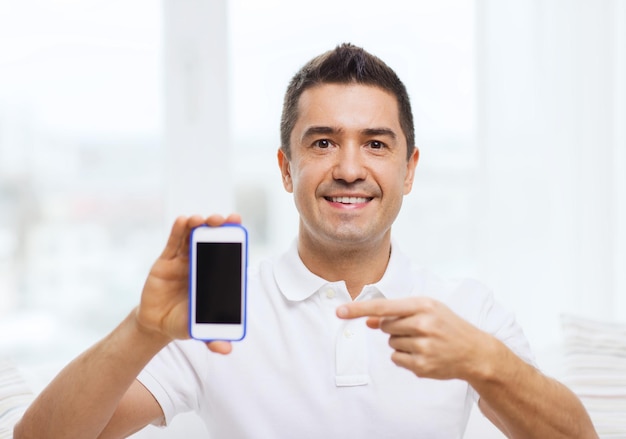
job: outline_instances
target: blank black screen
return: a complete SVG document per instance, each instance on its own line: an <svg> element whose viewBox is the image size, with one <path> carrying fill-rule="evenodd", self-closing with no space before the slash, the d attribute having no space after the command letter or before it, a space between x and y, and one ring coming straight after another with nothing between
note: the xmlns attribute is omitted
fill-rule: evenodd
<svg viewBox="0 0 626 439"><path fill-rule="evenodd" d="M196 323L241 324L242 278L242 243L197 243L196 288Z"/></svg>

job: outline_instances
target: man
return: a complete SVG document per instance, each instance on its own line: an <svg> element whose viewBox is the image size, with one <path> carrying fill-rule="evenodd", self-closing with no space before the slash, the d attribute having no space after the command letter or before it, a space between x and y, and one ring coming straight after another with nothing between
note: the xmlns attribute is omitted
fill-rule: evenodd
<svg viewBox="0 0 626 439"><path fill-rule="evenodd" d="M310 61L294 76L285 96L278 161L285 189L292 194L300 216L298 240L284 256L265 262L249 278L248 336L233 349L231 343L215 341L207 344L187 339L187 308L188 238L192 227L241 221L238 215L180 218L174 223L166 248L150 270L139 305L114 331L67 366L32 405L15 431L15 437L104 438L126 436L150 423L167 424L178 411L196 410L206 422L212 437L364 437L461 438L474 400L487 417L511 438L596 438L596 433L580 401L565 387L534 368L527 343L511 315L495 304L491 295L475 282L448 283L423 270L413 271L391 236L391 227L411 187L420 152L415 148L410 104L405 88L393 71L377 58L352 45L343 45Z"/></svg>

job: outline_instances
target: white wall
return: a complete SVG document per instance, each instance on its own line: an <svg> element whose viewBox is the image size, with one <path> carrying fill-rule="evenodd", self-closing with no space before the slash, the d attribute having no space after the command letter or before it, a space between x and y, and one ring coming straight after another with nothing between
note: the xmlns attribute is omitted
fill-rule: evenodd
<svg viewBox="0 0 626 439"><path fill-rule="evenodd" d="M625 24L624 3L619 1L506 1L478 0L478 100L479 115L478 132L481 155L484 212L481 233L484 246L480 249L481 273L516 311L534 345L548 344L558 339L558 315L564 311L602 319L626 318L624 273L626 245L624 238L625 159L624 118L624 72Z"/></svg>
<svg viewBox="0 0 626 439"><path fill-rule="evenodd" d="M233 188L230 161L232 147L229 120L230 113L227 2L223 0L206 1L164 1L164 33L165 109L164 113L166 156L166 170L165 186L167 194L167 215L169 224L179 215L218 213L226 214L233 209Z"/></svg>

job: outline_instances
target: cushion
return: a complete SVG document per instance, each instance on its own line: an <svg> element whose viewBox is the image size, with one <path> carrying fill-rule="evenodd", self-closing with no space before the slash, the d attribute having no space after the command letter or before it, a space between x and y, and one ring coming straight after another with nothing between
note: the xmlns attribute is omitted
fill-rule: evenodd
<svg viewBox="0 0 626 439"><path fill-rule="evenodd" d="M27 407L33 399L33 395L15 366L11 361L0 358L0 439L9 439L13 437L13 427L23 414Z"/></svg>
<svg viewBox="0 0 626 439"><path fill-rule="evenodd" d="M626 365L626 323L599 321L572 315L562 315L561 322L564 339L564 360L562 381L579 396L589 413L600 437L605 438L626 438Z"/></svg>

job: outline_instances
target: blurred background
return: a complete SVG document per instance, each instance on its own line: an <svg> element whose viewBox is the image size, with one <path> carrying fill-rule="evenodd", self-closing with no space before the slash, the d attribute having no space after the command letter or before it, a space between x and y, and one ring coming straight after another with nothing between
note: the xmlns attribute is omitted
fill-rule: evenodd
<svg viewBox="0 0 626 439"><path fill-rule="evenodd" d="M407 1L321 0L306 3L286 0L80 0L0 0L0 356L11 358L41 386L60 367L114 327L137 304L146 274L165 243L171 222L178 214L241 212L251 235L252 263L286 248L297 232L297 215L289 194L283 191L275 158L283 93L291 76L308 60L342 42L352 42L381 57L404 81L412 98L421 157L413 192L407 197L393 234L414 261L448 277L474 276L493 289L497 299L515 312L536 351L547 351L560 342L560 315L570 314L609 321L626 321L626 2L618 0L475 0Z"/></svg>

